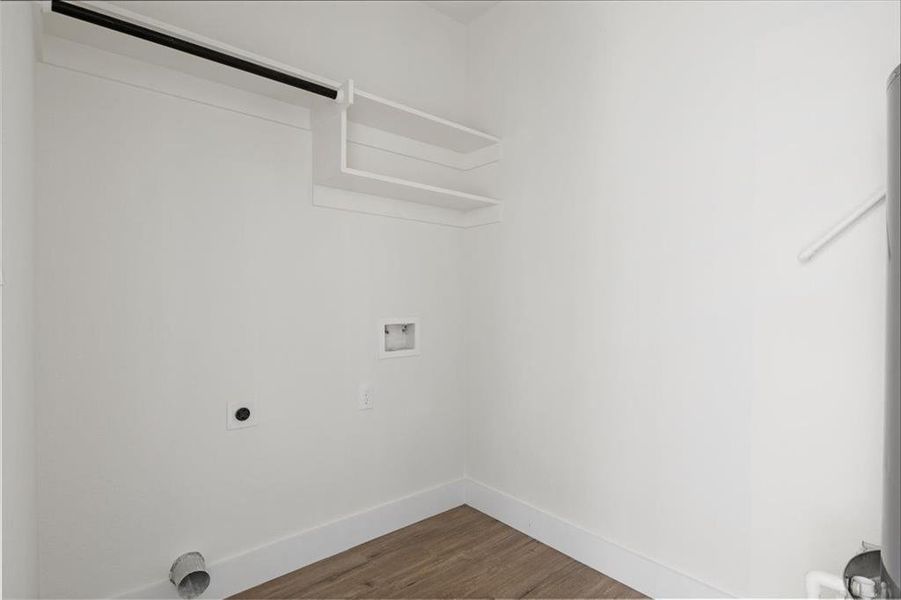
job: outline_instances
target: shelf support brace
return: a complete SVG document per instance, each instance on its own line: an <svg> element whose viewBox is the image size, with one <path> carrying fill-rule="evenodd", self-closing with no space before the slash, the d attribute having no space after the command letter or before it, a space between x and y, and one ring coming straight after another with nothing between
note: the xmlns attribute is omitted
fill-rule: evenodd
<svg viewBox="0 0 901 600"><path fill-rule="evenodd" d="M818 239L806 247L799 253L798 258L800 262L805 263L809 261L817 255L821 250L873 209L885 201L886 195L884 191L880 191L875 194L840 221Z"/></svg>

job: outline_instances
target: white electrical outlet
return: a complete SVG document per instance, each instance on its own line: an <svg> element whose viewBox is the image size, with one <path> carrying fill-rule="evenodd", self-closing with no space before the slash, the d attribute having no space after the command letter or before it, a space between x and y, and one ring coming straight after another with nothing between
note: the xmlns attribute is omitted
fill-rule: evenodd
<svg viewBox="0 0 901 600"><path fill-rule="evenodd" d="M360 384L358 391L358 406L359 410L371 410L374 406L374 391L371 384Z"/></svg>
<svg viewBox="0 0 901 600"><path fill-rule="evenodd" d="M238 402L229 402L227 405L227 430L231 430L252 427L256 426L258 421L258 410L254 401L240 401Z"/></svg>

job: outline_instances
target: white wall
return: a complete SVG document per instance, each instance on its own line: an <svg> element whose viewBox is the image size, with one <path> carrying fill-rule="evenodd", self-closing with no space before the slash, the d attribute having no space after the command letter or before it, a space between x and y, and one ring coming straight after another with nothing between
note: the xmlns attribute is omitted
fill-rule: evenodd
<svg viewBox="0 0 901 600"><path fill-rule="evenodd" d="M838 570L860 540L879 536L884 270L883 214L872 215L809 266L794 261L799 248L884 182L884 79L899 60L898 3L507 3L501 3L471 26L468 30L416 3L129 3L129 8L270 57L451 117L464 116L467 97L473 123L504 137L504 223L467 232L310 207L309 131L49 66L39 66L37 270L41 594L101 597L159 581L175 554L199 547L212 561L323 522L461 476L465 451L468 476L735 595L800 595L806 569ZM420 313L429 345L419 359L377 362L371 341L376 318ZM260 427L228 434L223 424L226 401L251 397L260 402ZM361 380L376 383L376 410L360 414L354 395Z"/></svg>
<svg viewBox="0 0 901 600"><path fill-rule="evenodd" d="M839 570L862 539L879 540L885 252L883 213L872 215L809 266L795 261L799 249L885 182L885 79L899 60L899 4L886 3L546 3L502 3L471 25L467 90L475 122L503 136L502 191L506 218L500 226L467 231L465 242L467 361L467 475L730 594L799 596L808 569Z"/></svg>
<svg viewBox="0 0 901 600"><path fill-rule="evenodd" d="M123 1L117 2L126 8L183 28L338 81L354 78L357 87L448 118L464 117L466 27L418 2L391 1L285 2L276 0L214 1Z"/></svg>
<svg viewBox="0 0 901 600"><path fill-rule="evenodd" d="M316 208L310 204L310 131L43 64L38 69L37 339L38 351L41 596L103 597L164 580L172 558L198 548L213 562L304 529L463 476L460 230ZM221 40L337 78L358 77L401 101L450 106L464 84L465 28L412 2L386 6L282 5L289 17L267 5L204 7L181 3L174 24L195 28L188 17L202 13ZM377 361L375 339L377 318L420 314L425 344L421 357ZM256 429L225 431L225 403L250 398L257 402L261 421ZM375 410L357 411L356 386L365 381L375 384ZM365 36L347 42L366 23ZM297 36L297 22L310 30ZM268 37L241 37L252 31Z"/></svg>
<svg viewBox="0 0 901 600"><path fill-rule="evenodd" d="M2 268L4 282L2 293L2 594L4 598L36 597L37 593L37 547L36 518L33 312L34 290L33 267L34 175L34 46L31 4L3 2L0 6L2 25L0 40L2 99L0 99L2 155Z"/></svg>

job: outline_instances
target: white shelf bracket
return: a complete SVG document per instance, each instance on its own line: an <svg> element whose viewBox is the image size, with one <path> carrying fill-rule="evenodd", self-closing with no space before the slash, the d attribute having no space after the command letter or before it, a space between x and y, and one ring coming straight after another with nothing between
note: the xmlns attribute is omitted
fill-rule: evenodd
<svg viewBox="0 0 901 600"><path fill-rule="evenodd" d="M338 89L338 93L335 101L345 109L354 103L354 79L349 79Z"/></svg>
<svg viewBox="0 0 901 600"><path fill-rule="evenodd" d="M807 246L799 253L798 258L799 262L805 263L811 260L823 249L873 209L884 202L886 197L885 191L879 191L838 222L824 234Z"/></svg>

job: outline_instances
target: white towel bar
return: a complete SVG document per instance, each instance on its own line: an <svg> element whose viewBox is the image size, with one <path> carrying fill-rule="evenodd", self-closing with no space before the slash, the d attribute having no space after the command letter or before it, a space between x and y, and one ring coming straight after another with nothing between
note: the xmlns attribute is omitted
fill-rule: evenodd
<svg viewBox="0 0 901 600"><path fill-rule="evenodd" d="M886 196L885 191L880 191L872 196L834 226L827 232L815 241L804 248L797 257L800 262L808 262L827 245L843 232L874 208L885 201Z"/></svg>

